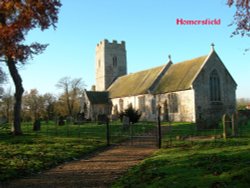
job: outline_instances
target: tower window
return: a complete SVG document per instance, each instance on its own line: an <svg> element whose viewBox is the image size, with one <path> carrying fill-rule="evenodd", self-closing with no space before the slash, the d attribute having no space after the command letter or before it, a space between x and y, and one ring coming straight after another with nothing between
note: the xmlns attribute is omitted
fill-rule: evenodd
<svg viewBox="0 0 250 188"><path fill-rule="evenodd" d="M101 67L101 62L102 61L98 60L98 67Z"/></svg>
<svg viewBox="0 0 250 188"><path fill-rule="evenodd" d="M117 57L115 55L113 58L113 67L117 67Z"/></svg>
<svg viewBox="0 0 250 188"><path fill-rule="evenodd" d="M220 79L218 74L216 70L213 70L210 75L210 101L214 102L217 101L221 101L221 96L220 83Z"/></svg>

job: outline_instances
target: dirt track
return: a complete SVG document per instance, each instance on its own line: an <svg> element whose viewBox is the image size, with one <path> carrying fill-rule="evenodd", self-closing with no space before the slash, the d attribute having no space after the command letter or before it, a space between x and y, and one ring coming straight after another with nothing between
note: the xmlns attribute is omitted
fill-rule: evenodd
<svg viewBox="0 0 250 188"><path fill-rule="evenodd" d="M152 155L157 149L156 147L130 146L126 145L110 147L103 151L77 161L70 162L59 166L43 173L35 176L13 181L1 187L4 188L61 188L104 187L109 187L114 180L118 178L131 167L137 164L142 160L148 156Z"/></svg>

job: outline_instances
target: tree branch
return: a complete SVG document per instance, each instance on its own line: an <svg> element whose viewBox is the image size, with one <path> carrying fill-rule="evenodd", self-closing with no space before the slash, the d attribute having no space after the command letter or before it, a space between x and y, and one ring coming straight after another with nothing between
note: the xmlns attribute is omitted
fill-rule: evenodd
<svg viewBox="0 0 250 188"><path fill-rule="evenodd" d="M6 63L8 61L1 59L0 58L0 62L5 62Z"/></svg>

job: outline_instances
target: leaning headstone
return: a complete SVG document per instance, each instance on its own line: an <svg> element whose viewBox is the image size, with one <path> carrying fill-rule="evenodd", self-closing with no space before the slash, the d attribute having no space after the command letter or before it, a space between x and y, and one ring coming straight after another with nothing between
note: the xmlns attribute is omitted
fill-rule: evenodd
<svg viewBox="0 0 250 188"><path fill-rule="evenodd" d="M223 138L226 139L229 135L229 130L231 122L231 119L229 115L228 114L224 114L222 119L223 127Z"/></svg>
<svg viewBox="0 0 250 188"><path fill-rule="evenodd" d="M125 116L123 116L123 130L127 130L129 128L130 122L129 117Z"/></svg>

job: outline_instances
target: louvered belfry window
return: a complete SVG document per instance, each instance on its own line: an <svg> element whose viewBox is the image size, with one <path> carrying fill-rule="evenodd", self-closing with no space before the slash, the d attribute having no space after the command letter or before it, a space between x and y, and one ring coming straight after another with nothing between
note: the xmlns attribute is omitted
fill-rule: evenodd
<svg viewBox="0 0 250 188"><path fill-rule="evenodd" d="M113 67L117 67L117 57L115 55L112 60L113 60Z"/></svg>

